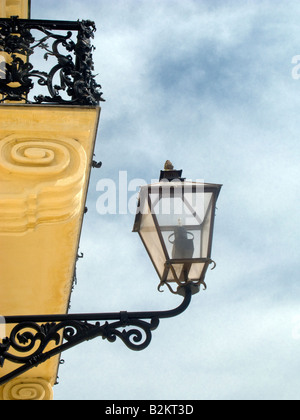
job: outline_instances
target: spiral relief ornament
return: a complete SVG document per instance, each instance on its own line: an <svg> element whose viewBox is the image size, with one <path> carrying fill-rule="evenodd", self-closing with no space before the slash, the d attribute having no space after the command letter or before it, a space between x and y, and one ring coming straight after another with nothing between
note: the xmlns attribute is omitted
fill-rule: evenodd
<svg viewBox="0 0 300 420"><path fill-rule="evenodd" d="M50 383L43 379L39 378L19 378L21 379L16 379L9 382L3 387L3 400L21 401L22 400L53 400L53 391Z"/></svg>
<svg viewBox="0 0 300 420"><path fill-rule="evenodd" d="M3 169L9 171L9 173L18 174L40 176L51 176L63 172L70 164L72 151L78 152L78 148L71 144L70 143L70 138L65 145L60 142L51 140L17 140L13 138L10 138L0 141L0 154L1 158L0 165Z"/></svg>
<svg viewBox="0 0 300 420"><path fill-rule="evenodd" d="M7 193L0 196L0 232L23 232L34 227L39 223L64 220L79 212L83 187L85 180L87 161L85 150L79 142L74 139L66 138L42 139L22 138L12 135L0 141L0 176L4 185L7 180Z"/></svg>

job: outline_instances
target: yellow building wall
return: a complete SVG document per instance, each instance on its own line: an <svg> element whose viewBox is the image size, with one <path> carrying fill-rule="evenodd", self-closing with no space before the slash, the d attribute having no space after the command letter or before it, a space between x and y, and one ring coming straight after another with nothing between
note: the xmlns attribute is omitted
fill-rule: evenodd
<svg viewBox="0 0 300 420"><path fill-rule="evenodd" d="M0 315L62 314L67 312L71 290L84 210L89 177L100 111L100 107L91 107L1 104L0 110ZM0 399L52 399L52 387L55 383L59 358L55 357L0 388ZM0 369L1 377L18 366L5 362L4 367Z"/></svg>
<svg viewBox="0 0 300 420"><path fill-rule="evenodd" d="M52 106L6 103L0 105L0 316L17 315L59 314L67 312L72 285L90 171L100 111L100 107ZM57 356L0 387L0 400L50 400L54 397L52 388L56 380L59 360ZM14 16L25 19L30 18L30 0L0 0L0 17L7 18ZM9 373L18 366L6 361L0 371L1 377ZM6 327L6 336L14 326ZM5 60L9 59L3 52Z"/></svg>
<svg viewBox="0 0 300 420"><path fill-rule="evenodd" d="M8 18L12 16L19 16L20 19L28 19L30 14L30 1L28 0L0 0L0 17L4 18Z"/></svg>

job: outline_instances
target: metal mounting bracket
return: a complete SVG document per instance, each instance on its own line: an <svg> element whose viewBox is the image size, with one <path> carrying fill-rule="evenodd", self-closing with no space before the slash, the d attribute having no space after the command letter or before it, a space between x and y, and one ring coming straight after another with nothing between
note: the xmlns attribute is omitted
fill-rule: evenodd
<svg viewBox="0 0 300 420"><path fill-rule="evenodd" d="M184 312L190 304L192 295L191 284L186 284L183 288L184 299L180 306L172 310L166 311L142 312L130 312L83 314L49 315L25 316L4 316L5 324L15 324L9 336L0 341L0 368L4 366L6 361L22 365L6 375L0 377L0 386L12 379L41 364L53 357L83 342L99 337L106 339L110 342L115 342L119 337L129 349L137 351L143 350L150 344L152 337L152 331L157 328L161 319L174 317Z"/></svg>

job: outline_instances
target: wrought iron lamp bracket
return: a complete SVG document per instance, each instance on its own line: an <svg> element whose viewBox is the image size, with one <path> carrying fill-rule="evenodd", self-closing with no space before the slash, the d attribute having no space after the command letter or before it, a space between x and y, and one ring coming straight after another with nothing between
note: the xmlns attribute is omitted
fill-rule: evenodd
<svg viewBox="0 0 300 420"><path fill-rule="evenodd" d="M186 284L183 289L184 298L180 306L172 310L166 311L105 313L91 314L42 315L32 316L8 316L4 318L7 324L15 324L9 336L0 341L0 367L4 367L6 360L20 366L8 374L0 377L0 386L12 379L41 364L53 357L77 345L98 337L114 343L118 337L130 349L136 351L144 350L151 343L152 333L159 325L160 319L175 317L185 311L191 302L192 288L190 284Z"/></svg>

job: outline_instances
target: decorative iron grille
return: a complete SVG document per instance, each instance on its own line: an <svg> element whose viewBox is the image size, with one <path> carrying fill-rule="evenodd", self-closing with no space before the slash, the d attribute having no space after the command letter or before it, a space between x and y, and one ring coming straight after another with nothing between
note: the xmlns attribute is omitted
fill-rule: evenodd
<svg viewBox="0 0 300 420"><path fill-rule="evenodd" d="M91 43L96 30L95 23L91 21L66 22L64 21L24 20L14 16L9 19L0 19L0 102L10 101L34 104L48 103L53 104L86 105L96 105L103 101L101 87L97 82L93 73L94 68L93 55L94 47ZM38 50L45 53L38 59L41 63L46 61L47 71L35 69L31 59ZM45 94L35 94L37 87L46 89ZM54 65L48 72L48 66L54 58ZM34 95L31 99L29 94Z"/></svg>

